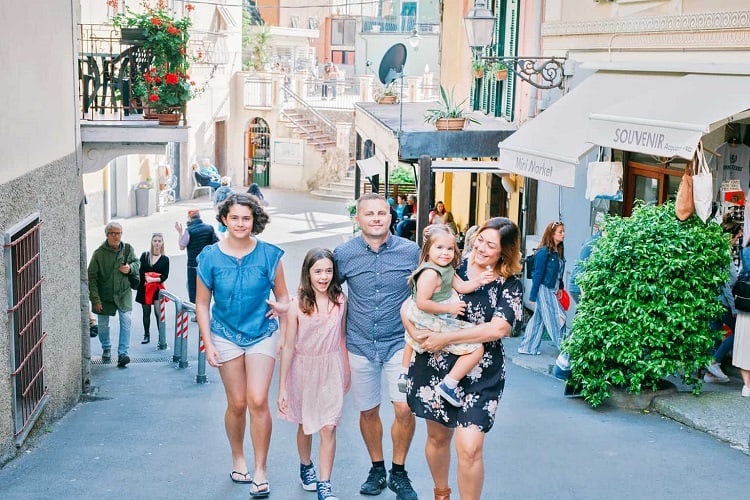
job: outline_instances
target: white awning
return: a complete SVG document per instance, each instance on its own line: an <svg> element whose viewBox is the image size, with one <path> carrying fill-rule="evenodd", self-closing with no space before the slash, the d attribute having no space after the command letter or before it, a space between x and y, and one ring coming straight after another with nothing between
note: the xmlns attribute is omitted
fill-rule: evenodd
<svg viewBox="0 0 750 500"><path fill-rule="evenodd" d="M470 173L492 173L501 175L510 173L499 170L499 162L487 161L468 161L458 160L452 161L436 160L431 162L431 169L433 172Z"/></svg>
<svg viewBox="0 0 750 500"><path fill-rule="evenodd" d="M668 157L677 156L688 159L692 158L698 142L702 136L732 121L747 117L750 106L750 76L742 76L711 74L687 74L676 80L659 75L654 87L644 94L635 94L628 92L627 98L596 110L590 117L588 140L602 146Z"/></svg>
<svg viewBox="0 0 750 500"><path fill-rule="evenodd" d="M385 171L384 165L384 161L375 156L369 158L357 160L356 162L363 176L369 178L375 175L382 174L384 175Z"/></svg>
<svg viewBox="0 0 750 500"><path fill-rule="evenodd" d="M682 76L629 73L598 72L588 78L534 119L524 124L508 138L499 143L499 163L502 170L567 187L574 187L576 167L581 159L594 145L587 136L589 117L592 113L600 111L613 103L634 97L649 95L655 91L665 96L660 90L667 87Z"/></svg>

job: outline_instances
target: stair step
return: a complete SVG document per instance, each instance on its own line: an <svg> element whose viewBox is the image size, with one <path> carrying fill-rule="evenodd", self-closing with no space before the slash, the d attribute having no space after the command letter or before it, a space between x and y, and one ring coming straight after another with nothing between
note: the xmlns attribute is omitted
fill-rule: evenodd
<svg viewBox="0 0 750 500"><path fill-rule="evenodd" d="M353 196L353 193L347 194L338 194L323 192L316 190L312 190L309 194L314 197L320 199L325 199L333 201L337 201L346 202L351 200Z"/></svg>

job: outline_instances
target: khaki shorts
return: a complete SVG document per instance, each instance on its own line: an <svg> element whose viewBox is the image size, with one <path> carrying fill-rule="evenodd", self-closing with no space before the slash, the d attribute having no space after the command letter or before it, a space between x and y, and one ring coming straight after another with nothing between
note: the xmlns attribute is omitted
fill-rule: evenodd
<svg viewBox="0 0 750 500"><path fill-rule="evenodd" d="M381 404L381 386L383 371L385 374L388 394L392 402L406 402L406 395L398 390L398 377L402 372L401 363L403 355L403 349L399 349L389 360L382 364L372 363L365 357L348 352L351 371L351 393L356 410L361 412L371 409Z"/></svg>
<svg viewBox="0 0 750 500"><path fill-rule="evenodd" d="M243 355L254 354L260 354L268 356L274 359L278 359L278 345L280 336L278 331L269 337L249 347L241 347L227 340L212 333L211 335L212 343L219 354L222 362L226 362Z"/></svg>

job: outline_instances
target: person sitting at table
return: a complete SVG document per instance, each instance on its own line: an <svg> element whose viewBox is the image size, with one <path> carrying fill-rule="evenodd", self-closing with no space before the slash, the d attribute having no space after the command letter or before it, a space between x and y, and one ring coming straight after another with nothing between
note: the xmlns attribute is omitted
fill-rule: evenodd
<svg viewBox="0 0 750 500"><path fill-rule="evenodd" d="M416 222L417 204L417 196L411 193L407 198L407 206L404 208L402 221L396 225L396 235L410 240L416 230L417 220Z"/></svg>

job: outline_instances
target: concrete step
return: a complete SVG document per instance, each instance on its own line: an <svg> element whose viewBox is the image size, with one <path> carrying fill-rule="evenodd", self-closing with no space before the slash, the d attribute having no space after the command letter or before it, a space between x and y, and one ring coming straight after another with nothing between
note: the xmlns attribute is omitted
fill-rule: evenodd
<svg viewBox="0 0 750 500"><path fill-rule="evenodd" d="M340 201L344 203L351 200L353 196L353 193L349 194L337 193L329 192L318 190L312 190L309 194L314 197L320 199L324 199L334 201Z"/></svg>

